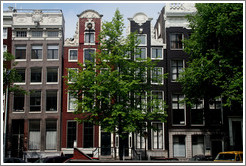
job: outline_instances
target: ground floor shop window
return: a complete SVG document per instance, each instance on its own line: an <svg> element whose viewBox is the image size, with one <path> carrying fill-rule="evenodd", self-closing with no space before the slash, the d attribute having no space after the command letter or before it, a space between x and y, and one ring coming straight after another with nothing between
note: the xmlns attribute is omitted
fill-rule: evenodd
<svg viewBox="0 0 246 166"><path fill-rule="evenodd" d="M192 154L193 156L198 155L204 155L204 136L202 135L193 135L192 138Z"/></svg>
<svg viewBox="0 0 246 166"><path fill-rule="evenodd" d="M39 150L40 148L41 141L40 128L40 120L29 120L29 149L32 150Z"/></svg>
<svg viewBox="0 0 246 166"><path fill-rule="evenodd" d="M186 155L186 150L184 149L186 149L185 145L186 147L185 142L185 135L177 135L173 136L173 145L174 153L174 157L185 157Z"/></svg>
<svg viewBox="0 0 246 166"><path fill-rule="evenodd" d="M163 127L162 123L153 123L154 130L153 131L153 148L156 149L163 149Z"/></svg>
<svg viewBox="0 0 246 166"><path fill-rule="evenodd" d="M92 148L93 146L93 132L94 132L93 128L93 124L91 123L85 122L84 125L84 146L82 147L87 148Z"/></svg>
<svg viewBox="0 0 246 166"><path fill-rule="evenodd" d="M76 121L71 121L67 122L67 148L73 148L74 146L74 141L78 140L77 139L77 125Z"/></svg>
<svg viewBox="0 0 246 166"><path fill-rule="evenodd" d="M49 150L55 150L57 147L57 120L46 120L46 149Z"/></svg>

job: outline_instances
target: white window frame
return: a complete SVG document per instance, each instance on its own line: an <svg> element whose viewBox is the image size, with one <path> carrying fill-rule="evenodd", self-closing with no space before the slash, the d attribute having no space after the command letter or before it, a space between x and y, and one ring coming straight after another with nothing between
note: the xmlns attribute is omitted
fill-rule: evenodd
<svg viewBox="0 0 246 166"><path fill-rule="evenodd" d="M163 59L164 55L163 57L164 52L163 49L164 51L163 47L151 47L151 59L154 60L163 60ZM161 50L162 54L161 58L153 58L152 53L153 55L153 49L161 49L162 51Z"/></svg>
<svg viewBox="0 0 246 166"><path fill-rule="evenodd" d="M43 58L44 54L43 49L43 45L32 45L31 48L31 61L43 61L43 60L44 56ZM33 47L37 47L41 48L42 52L42 58L40 59L33 59L32 57L32 53ZM38 50L40 50L39 48Z"/></svg>
<svg viewBox="0 0 246 166"><path fill-rule="evenodd" d="M16 32L15 37L18 38L26 38L27 36L27 30L16 30ZM23 35L25 31L26 35L23 36ZM16 35L19 33L20 33L20 36Z"/></svg>
<svg viewBox="0 0 246 166"><path fill-rule="evenodd" d="M83 51L83 65L85 66L86 65L85 62L85 50L94 50L94 53L96 53L96 48L84 48ZM96 64L96 56L94 59L94 63Z"/></svg>
<svg viewBox="0 0 246 166"><path fill-rule="evenodd" d="M77 62L78 60L78 49L69 49L68 52L68 62ZM71 60L70 57L70 51L73 51L71 50L76 50L77 52L77 59L75 60Z"/></svg>
<svg viewBox="0 0 246 166"><path fill-rule="evenodd" d="M184 96L186 95L182 94L175 93L171 95L171 108L172 112L171 110L172 117L171 122L172 120L172 126L186 126L186 122L187 124L186 119L186 105L184 102L183 106L184 104L184 110L183 108L184 112L184 124L174 124L173 121L173 105L172 107L173 100L172 96L175 95L183 95L184 99L186 97Z"/></svg>
<svg viewBox="0 0 246 166"><path fill-rule="evenodd" d="M138 62L146 61L147 59L147 47L139 47L136 49L145 49L145 58L142 59L141 57L141 60L137 60L136 55L135 53L134 58L134 60ZM141 52L141 50L139 51ZM142 53L140 53L140 54L141 54Z"/></svg>
<svg viewBox="0 0 246 166"><path fill-rule="evenodd" d="M59 60L59 44L50 44L48 45L47 46L47 59L46 57L47 61L55 61ZM48 50L56 50L56 49L49 49L49 47L57 47L57 51L58 52L57 59L49 59L48 56Z"/></svg>
<svg viewBox="0 0 246 166"><path fill-rule="evenodd" d="M151 130L151 134L152 140L151 142L152 146L151 144L152 150L161 150L159 149L165 150L165 133L164 135L165 131L164 133L165 129L164 131L165 127L165 124L161 122L157 122L153 121L154 122L151 122L152 127L153 125L153 123L158 123L162 124L162 148L156 149L158 148L154 148L154 132L155 132L152 128Z"/></svg>
<svg viewBox="0 0 246 166"><path fill-rule="evenodd" d="M67 71L68 75L67 73L68 79L68 83L75 83L73 81L69 80L70 73L69 70L76 70L77 73L79 73L79 69L77 68L67 68Z"/></svg>
<svg viewBox="0 0 246 166"><path fill-rule="evenodd" d="M149 137L146 138L146 145L145 144L145 139L143 135L142 137L139 132L138 134L136 131L135 135L135 139L136 149L144 149L145 147L145 145L147 149L148 145L148 141ZM143 138L144 140L144 147L142 147L142 148L138 146L138 138L141 142L141 138ZM147 127L141 131L146 132L147 132ZM147 122L145 122L146 127L147 126Z"/></svg>
<svg viewBox="0 0 246 166"><path fill-rule="evenodd" d="M76 124L76 146L78 142L78 122L74 120L67 120L66 125L66 149L72 149L74 148L69 148L67 147L68 141L68 122L75 122Z"/></svg>
<svg viewBox="0 0 246 166"><path fill-rule="evenodd" d="M163 90L152 90L151 93L151 100L153 100L153 92L161 92L162 94L162 101L164 104L165 101L164 96L165 98L164 94L165 95ZM166 108L162 108L164 112L164 110ZM165 112L161 113L161 114L165 114L163 113ZM151 110L152 112L152 107Z"/></svg>
<svg viewBox="0 0 246 166"><path fill-rule="evenodd" d="M31 67L30 70L30 85L38 85L42 84L43 78L42 80L43 77L43 72L44 74L43 69L42 67ZM31 82L31 79L32 69L38 69L36 68L41 68L41 82Z"/></svg>
<svg viewBox="0 0 246 166"><path fill-rule="evenodd" d="M68 91L67 92L67 112L75 112L75 109L71 110L73 109L69 109L69 107L70 99L69 101L70 93L71 90L70 90ZM75 97L75 102L77 100Z"/></svg>
<svg viewBox="0 0 246 166"><path fill-rule="evenodd" d="M8 37L8 29L9 28L5 27L3 29L3 39L7 39Z"/></svg>
<svg viewBox="0 0 246 166"><path fill-rule="evenodd" d="M147 34L136 34L138 38L138 36L145 36L145 44L141 44L141 43L137 46L147 46ZM138 39L137 38L137 40L138 40Z"/></svg>
<svg viewBox="0 0 246 166"><path fill-rule="evenodd" d="M57 67L47 67L46 69L46 84L58 84L59 82L59 68ZM49 68L56 69L57 69L57 82L49 82L47 81L48 79L48 70Z"/></svg>
<svg viewBox="0 0 246 166"><path fill-rule="evenodd" d="M164 78L163 78L162 79L162 82L161 83L157 83L152 81L153 70L151 70L151 84L159 85L163 85L164 83ZM162 67L153 67L156 68L162 68L162 76L163 77L164 74L164 68Z"/></svg>
<svg viewBox="0 0 246 166"><path fill-rule="evenodd" d="M169 34L169 36L170 42L169 40L170 44L170 50L183 50L184 48L184 43L182 42L182 48L172 48L171 45L171 35L176 34L174 35L181 34L182 34L182 41L184 40L184 34L179 32L175 33L177 32L173 32Z"/></svg>
<svg viewBox="0 0 246 166"><path fill-rule="evenodd" d="M87 31L89 32L84 32L84 45L95 45L96 40L95 42L96 39L95 36L95 32L91 32ZM87 33L92 33L94 37L94 42L89 42L91 43L87 42L86 41L86 34L89 34Z"/></svg>
<svg viewBox="0 0 246 166"><path fill-rule="evenodd" d="M183 59L172 59L174 60L170 60L170 78L171 82L177 82L178 76L174 81L172 78L173 73L172 70L172 62L175 61L183 61L183 66L182 70L186 69L185 68L185 60ZM180 74L180 73L178 70L177 72Z"/></svg>

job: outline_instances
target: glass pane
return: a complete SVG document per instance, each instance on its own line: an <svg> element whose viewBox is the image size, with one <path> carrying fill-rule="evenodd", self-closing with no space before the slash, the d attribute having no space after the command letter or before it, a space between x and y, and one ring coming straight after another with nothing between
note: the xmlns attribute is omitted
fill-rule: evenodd
<svg viewBox="0 0 246 166"><path fill-rule="evenodd" d="M70 60L77 60L78 56L77 54L77 50L70 50Z"/></svg>
<svg viewBox="0 0 246 166"><path fill-rule="evenodd" d="M46 111L57 111L57 91L55 90L53 91L46 91Z"/></svg>

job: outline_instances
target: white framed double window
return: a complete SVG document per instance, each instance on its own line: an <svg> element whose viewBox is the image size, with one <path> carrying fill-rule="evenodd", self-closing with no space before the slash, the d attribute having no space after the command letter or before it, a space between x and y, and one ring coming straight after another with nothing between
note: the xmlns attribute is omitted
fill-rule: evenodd
<svg viewBox="0 0 246 166"><path fill-rule="evenodd" d="M69 49L68 53L69 51L68 56L68 61L71 62L77 62L78 60L78 49Z"/></svg>
<svg viewBox="0 0 246 166"><path fill-rule="evenodd" d="M171 81L175 82L180 76L180 73L183 71L184 67L184 60L171 60Z"/></svg>
<svg viewBox="0 0 246 166"><path fill-rule="evenodd" d="M139 80L140 83L147 83L147 68L137 68L135 71L135 79Z"/></svg>
<svg viewBox="0 0 246 166"><path fill-rule="evenodd" d="M181 33L171 33L170 36L170 49L173 50L182 50L183 48L183 41L184 35Z"/></svg>
<svg viewBox="0 0 246 166"><path fill-rule="evenodd" d="M77 106L77 102L76 104L77 100L76 96L73 96L75 95L70 92L72 91L68 91L67 94L67 102L68 100L67 105L67 112L74 112Z"/></svg>
<svg viewBox="0 0 246 166"><path fill-rule="evenodd" d="M139 46L146 46L147 44L147 34L137 34L137 39L139 43Z"/></svg>
<svg viewBox="0 0 246 166"><path fill-rule="evenodd" d="M3 39L7 39L8 35L8 28L3 28Z"/></svg>
<svg viewBox="0 0 246 166"><path fill-rule="evenodd" d="M144 92L135 93L134 95L135 101L134 103L136 104L136 108L139 109L141 109L143 113L146 113L147 109L147 92L144 91Z"/></svg>
<svg viewBox="0 0 246 166"><path fill-rule="evenodd" d="M182 94L172 94L172 124L175 125L182 125L184 126L186 124L185 119L185 104L183 103L184 97L184 95Z"/></svg>
<svg viewBox="0 0 246 166"><path fill-rule="evenodd" d="M84 35L84 41L85 45L94 45L95 43L95 32L85 32Z"/></svg>
<svg viewBox="0 0 246 166"><path fill-rule="evenodd" d="M58 60L59 58L58 53L59 45L48 45L47 48L47 60Z"/></svg>
<svg viewBox="0 0 246 166"><path fill-rule="evenodd" d="M151 71L151 84L164 84L164 78L163 74L164 76L164 71L163 67L154 67Z"/></svg>
<svg viewBox="0 0 246 166"><path fill-rule="evenodd" d="M152 148L155 149L164 149L164 123L157 122L153 122L152 125L153 126L152 133Z"/></svg>
<svg viewBox="0 0 246 166"><path fill-rule="evenodd" d="M148 138L143 137L146 136L143 134L147 134L146 124L143 124L141 129L136 134L136 139L135 137L136 141L136 148L139 149L143 149L148 146ZM146 140L146 145L145 142L145 138Z"/></svg>
<svg viewBox="0 0 246 166"><path fill-rule="evenodd" d="M68 68L68 83L74 83L76 81L75 78L72 77L72 73L78 73L79 72L78 68Z"/></svg>
<svg viewBox="0 0 246 166"><path fill-rule="evenodd" d="M143 47L138 47L136 51L135 58L135 60L142 61L142 60L146 60L147 58L147 48Z"/></svg>
<svg viewBox="0 0 246 166"><path fill-rule="evenodd" d="M163 111L164 109L163 104L164 106L164 91L158 90L154 90L150 93L152 93L152 105L153 103L152 108L152 110L157 109ZM161 113L163 113L162 111Z"/></svg>
<svg viewBox="0 0 246 166"><path fill-rule="evenodd" d="M163 48L161 47L152 47L151 50L151 59L154 60L163 60Z"/></svg>
<svg viewBox="0 0 246 166"><path fill-rule="evenodd" d="M31 55L31 60L42 60L43 58L43 46L41 45L34 45L32 46Z"/></svg>
<svg viewBox="0 0 246 166"><path fill-rule="evenodd" d="M96 62L96 58L95 55L96 49L92 48L86 48L82 51L84 51L83 62L84 65L89 61L92 63Z"/></svg>
<svg viewBox="0 0 246 166"><path fill-rule="evenodd" d="M16 37L18 38L22 38L27 37L27 31L16 31Z"/></svg>
<svg viewBox="0 0 246 166"><path fill-rule="evenodd" d="M42 82L42 68L38 67L34 68L31 68L31 84L41 84Z"/></svg>

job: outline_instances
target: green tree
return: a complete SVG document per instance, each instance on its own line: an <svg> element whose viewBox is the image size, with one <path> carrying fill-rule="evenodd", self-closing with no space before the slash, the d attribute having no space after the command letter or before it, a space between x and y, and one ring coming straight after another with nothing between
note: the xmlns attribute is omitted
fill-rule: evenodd
<svg viewBox="0 0 246 166"><path fill-rule="evenodd" d="M208 103L221 96L223 99L224 106L230 106L241 105L243 101L243 25L243 4L231 3L209 3L207 4L196 4L197 11L196 14L188 16L192 33L189 39L185 41L185 51L191 56L187 67L182 74L182 76L179 80L183 86L183 91L186 96L186 100L193 103L200 99L204 99L205 109L208 109Z"/></svg>
<svg viewBox="0 0 246 166"><path fill-rule="evenodd" d="M81 122L85 121L90 122L96 125L100 125L104 131L117 133L119 136L119 155L121 160L123 156L123 142L124 136L131 132L137 132L146 127L152 128L151 126L145 125L147 121L156 120L165 121L167 115L164 109L165 105L164 101L157 100L155 96L151 94L149 81L144 83L147 77L147 72L149 73L155 65L150 58L144 59L138 58L134 61L134 55L139 54L138 41L135 34L133 33L124 38L122 34L124 26L122 16L117 9L111 22L104 22L99 36L100 44L98 49L99 51L95 54L91 54L94 58L80 65L81 69L77 72L73 70L68 71L70 72L68 79L73 81L73 83L67 84L70 91L77 98L76 103L77 107L75 113L81 115L77 120ZM164 74L160 77L164 80ZM95 58L97 61L91 60Z"/></svg>

